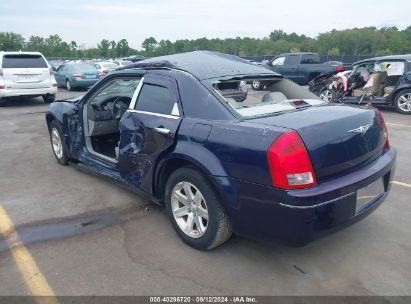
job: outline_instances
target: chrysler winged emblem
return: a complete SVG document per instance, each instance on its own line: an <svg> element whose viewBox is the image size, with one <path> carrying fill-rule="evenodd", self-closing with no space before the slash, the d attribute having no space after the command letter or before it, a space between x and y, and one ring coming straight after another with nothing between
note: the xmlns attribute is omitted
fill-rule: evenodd
<svg viewBox="0 0 411 304"><path fill-rule="evenodd" d="M352 133L358 133L365 134L367 131L372 125L373 124L369 124L367 125L361 126L357 128L347 131L347 132Z"/></svg>

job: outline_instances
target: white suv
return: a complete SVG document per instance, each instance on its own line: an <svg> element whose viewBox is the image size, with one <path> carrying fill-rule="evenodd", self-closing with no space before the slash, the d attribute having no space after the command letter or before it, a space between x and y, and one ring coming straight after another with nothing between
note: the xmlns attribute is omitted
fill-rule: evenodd
<svg viewBox="0 0 411 304"><path fill-rule="evenodd" d="M57 84L52 69L42 54L38 52L0 52L0 105L7 97L29 96L33 97L38 96L42 96L45 103L49 103L54 101L57 90Z"/></svg>

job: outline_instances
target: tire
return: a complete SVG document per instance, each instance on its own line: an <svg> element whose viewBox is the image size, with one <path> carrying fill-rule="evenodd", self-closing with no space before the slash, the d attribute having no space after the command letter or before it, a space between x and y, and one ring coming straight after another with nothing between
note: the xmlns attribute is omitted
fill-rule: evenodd
<svg viewBox="0 0 411 304"><path fill-rule="evenodd" d="M68 165L68 156L66 147L62 139L63 138L60 124L55 120L53 120L50 124L49 131L50 137L50 141L53 153L56 158L57 162L62 165Z"/></svg>
<svg viewBox="0 0 411 304"><path fill-rule="evenodd" d="M232 229L231 224L218 196L211 183L205 176L195 169L188 167L183 167L173 172L168 179L165 190L165 203L167 212L173 227L181 239L188 245L198 250L209 250L219 246L228 240L232 234ZM173 193L178 194L179 199L174 194L172 198ZM187 190L189 195L185 195ZM186 199L191 195L191 199Z"/></svg>
<svg viewBox="0 0 411 304"><path fill-rule="evenodd" d="M73 88L70 81L68 80L66 80L66 87L68 91L73 91Z"/></svg>
<svg viewBox="0 0 411 304"><path fill-rule="evenodd" d="M254 80L251 85L252 89L258 91L263 90L264 86L265 86L263 82L261 81Z"/></svg>
<svg viewBox="0 0 411 304"><path fill-rule="evenodd" d="M411 89L406 89L401 91L396 95L396 96L394 100L394 104L396 111L402 114L405 114L410 115L411 113Z"/></svg>
<svg viewBox="0 0 411 304"><path fill-rule="evenodd" d="M42 96L44 103L51 103L55 101L55 94L47 94Z"/></svg>
<svg viewBox="0 0 411 304"><path fill-rule="evenodd" d="M335 94L333 94L333 90L327 89L323 89L325 90L321 90L323 91L321 92L319 97L323 100L327 102L332 102L334 98L333 98Z"/></svg>

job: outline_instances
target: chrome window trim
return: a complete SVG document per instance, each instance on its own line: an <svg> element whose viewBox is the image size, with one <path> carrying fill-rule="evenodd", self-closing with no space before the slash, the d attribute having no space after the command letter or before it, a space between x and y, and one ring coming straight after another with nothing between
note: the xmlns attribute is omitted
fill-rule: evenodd
<svg viewBox="0 0 411 304"><path fill-rule="evenodd" d="M180 116L176 116L164 114L152 112L138 110L132 109L128 109L127 112L135 113L139 113L144 114L156 116L165 118L176 119L180 119Z"/></svg>
<svg viewBox="0 0 411 304"><path fill-rule="evenodd" d="M131 101L129 105L129 109L135 109L136 102L140 92L143 85L144 80L144 76L143 76L138 84L136 89L134 93Z"/></svg>
<svg viewBox="0 0 411 304"><path fill-rule="evenodd" d="M281 203L278 204L281 205L281 206L293 209L310 209L315 208L328 204L332 203L345 198L356 194L356 192L352 192L350 193L349 193L340 197L327 201L313 205L309 206L300 206L292 205Z"/></svg>

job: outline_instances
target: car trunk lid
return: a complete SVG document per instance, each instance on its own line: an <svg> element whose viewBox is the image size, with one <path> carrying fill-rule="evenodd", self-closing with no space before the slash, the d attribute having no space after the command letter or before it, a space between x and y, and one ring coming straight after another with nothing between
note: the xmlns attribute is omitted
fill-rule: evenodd
<svg viewBox="0 0 411 304"><path fill-rule="evenodd" d="M318 181L323 181L340 174L347 173L356 168L375 159L382 154L383 149L386 139L384 124L379 115L374 109L337 105L324 105L301 108L294 111L267 117L255 118L251 120L255 123L267 125L279 126L289 128L297 131L303 140L311 159L316 175Z"/></svg>

